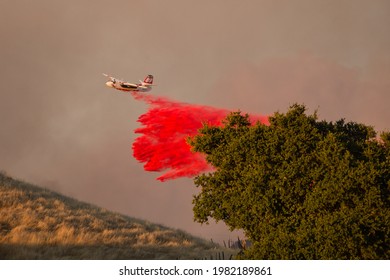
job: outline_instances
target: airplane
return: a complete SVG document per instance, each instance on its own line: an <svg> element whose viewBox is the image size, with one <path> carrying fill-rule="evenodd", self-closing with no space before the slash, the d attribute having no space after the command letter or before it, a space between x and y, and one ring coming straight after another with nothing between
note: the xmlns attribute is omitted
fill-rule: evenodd
<svg viewBox="0 0 390 280"><path fill-rule="evenodd" d="M126 91L139 92L147 92L151 91L153 84L153 75L147 75L143 81L140 80L140 83L132 84L134 83L125 82L121 80L117 79L106 74L102 74L110 79L107 83L106 81L106 86L117 89L118 90Z"/></svg>

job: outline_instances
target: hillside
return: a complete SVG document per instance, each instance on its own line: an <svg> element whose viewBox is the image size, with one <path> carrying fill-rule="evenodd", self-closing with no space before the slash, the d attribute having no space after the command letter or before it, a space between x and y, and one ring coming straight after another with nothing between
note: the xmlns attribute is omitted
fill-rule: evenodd
<svg viewBox="0 0 390 280"><path fill-rule="evenodd" d="M150 223L106 210L24 182L19 181L0 173L0 259L193 259L214 258L224 250L224 257L229 258L233 252L207 241L192 236L180 230L174 230L163 226Z"/></svg>

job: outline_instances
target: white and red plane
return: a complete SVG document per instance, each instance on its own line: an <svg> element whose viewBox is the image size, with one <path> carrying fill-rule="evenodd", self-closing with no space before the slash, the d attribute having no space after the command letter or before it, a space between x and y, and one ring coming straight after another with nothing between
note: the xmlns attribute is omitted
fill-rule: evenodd
<svg viewBox="0 0 390 280"><path fill-rule="evenodd" d="M133 83L125 82L110 76L106 74L102 74L110 79L107 83L106 81L106 86L117 89L118 90L126 91L143 92L148 92L152 89L153 83L153 75L147 75L143 81L140 80L140 83Z"/></svg>

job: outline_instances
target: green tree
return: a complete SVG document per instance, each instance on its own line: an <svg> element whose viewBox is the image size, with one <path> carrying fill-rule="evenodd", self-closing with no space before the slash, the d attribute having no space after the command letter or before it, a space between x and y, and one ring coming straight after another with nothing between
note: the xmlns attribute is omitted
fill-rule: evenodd
<svg viewBox="0 0 390 280"><path fill-rule="evenodd" d="M365 125L342 120L335 122L318 121L316 114L307 116L305 105L293 105L286 114L276 113L270 118L270 126L259 124L251 125L248 115L243 115L239 112L231 113L226 119L222 127L203 126L198 136L188 140L194 151L204 153L208 162L215 167L215 171L197 176L194 181L196 186L201 188L199 194L194 196L193 207L195 221L206 224L210 218L226 223L232 229L242 229L253 244L250 248L244 251L242 258L259 259L389 259L390 203L390 133L384 133L378 139L373 128Z"/></svg>

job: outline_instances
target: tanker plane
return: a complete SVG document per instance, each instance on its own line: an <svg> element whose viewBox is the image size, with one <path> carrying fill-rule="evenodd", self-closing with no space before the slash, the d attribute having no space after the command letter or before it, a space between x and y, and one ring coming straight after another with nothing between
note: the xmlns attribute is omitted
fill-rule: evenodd
<svg viewBox="0 0 390 280"><path fill-rule="evenodd" d="M107 83L106 81L106 86L119 90L123 91L132 92L147 92L151 91L153 84L153 75L147 75L144 79L143 81L138 81L141 83L133 83L125 82L121 80L117 79L106 74L102 74L110 79Z"/></svg>

